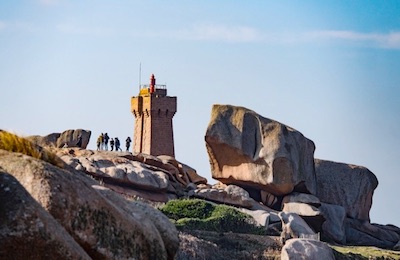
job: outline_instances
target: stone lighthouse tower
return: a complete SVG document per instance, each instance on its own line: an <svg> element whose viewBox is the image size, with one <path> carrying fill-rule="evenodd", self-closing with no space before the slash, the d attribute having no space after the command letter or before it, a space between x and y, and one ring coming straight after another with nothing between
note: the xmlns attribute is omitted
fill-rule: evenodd
<svg viewBox="0 0 400 260"><path fill-rule="evenodd" d="M156 85L156 80L153 73L150 78L150 85L141 85L139 95L131 98L131 111L135 117L134 139L133 152L149 154L156 156L161 155L168 155L174 157L174 149L173 128L172 119L177 110L177 98L167 96L167 92L166 85Z"/></svg>

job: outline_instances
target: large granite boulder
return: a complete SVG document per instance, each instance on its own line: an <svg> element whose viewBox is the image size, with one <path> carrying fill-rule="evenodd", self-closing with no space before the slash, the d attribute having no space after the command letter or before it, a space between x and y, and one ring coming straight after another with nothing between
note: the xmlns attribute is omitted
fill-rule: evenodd
<svg viewBox="0 0 400 260"><path fill-rule="evenodd" d="M207 184L207 179L199 175L196 170L189 166L176 160L175 158L167 155L161 155L156 158L160 159L164 166L165 165L172 166L173 169L177 169L179 174L179 177L174 176L178 179L182 179L183 178L185 182L183 183L187 184L188 182L196 184Z"/></svg>
<svg viewBox="0 0 400 260"><path fill-rule="evenodd" d="M323 240L326 241L338 243L342 244L346 244L346 240L345 223L346 214L345 210L342 206L324 203L319 208L326 220L322 225L322 230L321 235Z"/></svg>
<svg viewBox="0 0 400 260"><path fill-rule="evenodd" d="M326 260L335 260L335 255L334 257L333 251L328 245L323 242L318 241L310 239L289 239L283 247L281 253L281 260L291 260L300 259L315 260L319 260L323 259Z"/></svg>
<svg viewBox="0 0 400 260"><path fill-rule="evenodd" d="M42 147L54 147L61 148L66 146L69 147L77 147L85 149L90 141L91 131L87 130L79 129L74 130L67 130L61 133L53 133L45 136L41 136L37 135L27 137L27 139L38 145Z"/></svg>
<svg viewBox="0 0 400 260"><path fill-rule="evenodd" d="M288 212L295 213L303 218L307 223L314 231L319 232L322 230L322 225L325 220L325 218L319 209L321 204L318 198L313 195L309 194L300 193L294 192L284 197L282 201L282 212Z"/></svg>
<svg viewBox="0 0 400 260"><path fill-rule="evenodd" d="M65 143L68 147L77 147L81 148L86 149L87 146L89 142L91 134L91 131L80 129L76 129L78 130L67 130L61 133L59 138L57 140L56 147L60 148L64 147Z"/></svg>
<svg viewBox="0 0 400 260"><path fill-rule="evenodd" d="M346 240L347 244L352 245L375 246L383 248L393 249L400 240L400 228L395 226L389 225L384 225L372 224L367 221L364 221L355 219L345 218L345 224Z"/></svg>
<svg viewBox="0 0 400 260"><path fill-rule="evenodd" d="M295 213L291 213L281 212L278 215L281 220L282 224L282 227L281 240L283 244L286 240L293 238L312 238L314 239L318 237L318 236L309 226L302 218Z"/></svg>
<svg viewBox="0 0 400 260"><path fill-rule="evenodd" d="M139 189L159 192L166 191L169 184L168 171L139 161L134 161L135 157L131 157L129 153L119 153L107 151L93 152L89 154L81 154L75 149L68 152L60 151L57 153L63 161L77 170L82 170L96 177L106 178L113 183L125 184Z"/></svg>
<svg viewBox="0 0 400 260"><path fill-rule="evenodd" d="M255 203L256 203L253 199L249 197L249 195L247 191L237 186L233 185L228 185L225 189L211 188L194 189L189 192L188 195L194 197L207 200L214 202L231 205L239 207L248 208L252 208Z"/></svg>
<svg viewBox="0 0 400 260"><path fill-rule="evenodd" d="M73 170L65 170L28 156L7 152L0 150L0 166L4 171L14 176L30 194L73 238L86 252L91 258L98 259L166 259L173 255L172 251L168 252L162 236L151 218L143 214L143 209L132 209L129 214L126 210L122 210L119 206L124 204L124 198L119 195L120 204L115 201L115 196L111 199L92 187L96 182L81 172ZM163 225L169 225L174 228L172 223L165 221Z"/></svg>
<svg viewBox="0 0 400 260"><path fill-rule="evenodd" d="M60 137L61 133L54 133L44 136L36 135L27 137L27 139L38 145L42 147L55 147L57 143L57 139Z"/></svg>
<svg viewBox="0 0 400 260"><path fill-rule="evenodd" d="M282 204L284 207L284 204L289 203L304 203L318 208L319 207L321 206L321 202L320 201L316 196L309 194L295 192L285 196L282 200Z"/></svg>
<svg viewBox="0 0 400 260"><path fill-rule="evenodd" d="M245 213L253 217L253 218L257 224L257 225L265 227L268 231L268 229L271 223L273 225L278 222L281 223L281 221L279 217L277 212L273 211L268 211L264 209L253 209L239 208L240 211Z"/></svg>
<svg viewBox="0 0 400 260"><path fill-rule="evenodd" d="M378 181L375 175L365 167L316 159L315 158L315 163L317 186L317 197L324 203L339 205L343 207L346 211L347 216L350 218L370 221L369 213L372 205L372 199L374 191L378 184Z"/></svg>
<svg viewBox="0 0 400 260"><path fill-rule="evenodd" d="M13 176L6 173L0 167L0 203L1 207L0 214L0 259L91 259L89 256L81 247L51 215L46 211L40 205Z"/></svg>
<svg viewBox="0 0 400 260"><path fill-rule="evenodd" d="M213 105L211 117L205 137L206 145L209 156L213 178L228 184L235 184L243 187L247 186L264 190L275 195L286 195L294 190L315 194L316 186L313 157L315 146L313 142L294 129L271 119L265 118L246 108L227 105Z"/></svg>
<svg viewBox="0 0 400 260"><path fill-rule="evenodd" d="M111 202L119 209L123 210L127 215L131 215L141 221L145 223L151 220L157 229L160 234L162 238L168 255L168 259L174 259L174 256L179 247L179 243L178 232L176 228L171 222L166 215L165 215L160 211L154 208L150 207L146 204L142 202L138 201L132 201L121 199L120 195L109 189L105 187L97 185L93 185L92 187L97 190L106 198Z"/></svg>
<svg viewBox="0 0 400 260"><path fill-rule="evenodd" d="M196 170L178 161L171 157L163 156L159 157L143 154L132 154L128 152L91 151L75 148L58 149L57 154L61 160L74 169L81 171L95 178L103 181L106 186L118 192L131 196L138 196L153 201L166 202L170 199L183 196L185 195L189 186L196 190L198 185L205 185L208 181L197 174Z"/></svg>
<svg viewBox="0 0 400 260"><path fill-rule="evenodd" d="M393 250L400 251L400 239L399 241L393 248Z"/></svg>

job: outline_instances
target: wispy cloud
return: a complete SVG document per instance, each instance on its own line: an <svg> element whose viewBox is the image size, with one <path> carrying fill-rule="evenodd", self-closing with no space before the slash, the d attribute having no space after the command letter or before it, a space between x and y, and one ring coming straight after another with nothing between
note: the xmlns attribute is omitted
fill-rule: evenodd
<svg viewBox="0 0 400 260"><path fill-rule="evenodd" d="M400 32L396 31L397 32L381 33L364 33L352 31L337 31L333 30L331 31L320 31L312 32L305 34L305 38L310 38L310 40L338 40L350 42L360 43L372 47L386 48L393 49L400 49Z"/></svg>
<svg viewBox="0 0 400 260"><path fill-rule="evenodd" d="M223 42L255 42L260 40L258 30L254 28L245 26L230 26L222 25L204 24L199 25L194 25L190 27L176 30L154 31L145 32L142 36L147 37L163 38L167 38L181 40L208 41Z"/></svg>
<svg viewBox="0 0 400 260"><path fill-rule="evenodd" d="M396 31L387 33L367 33L352 31L329 30L323 31L295 32L267 32L253 27L243 26L233 26L210 24L201 24L178 30L168 31L153 31L141 34L142 37L148 37L167 38L181 40L208 41L242 43L256 43L293 45L298 44L307 44L315 42L325 42L329 44L334 44L340 42L347 44L359 44L374 48L400 49L400 31Z"/></svg>
<svg viewBox="0 0 400 260"><path fill-rule="evenodd" d="M400 49L400 31L396 31L387 33L368 33L352 31L331 30L323 31L301 32L266 32L253 27L241 26L211 25L197 25L189 29L181 30L174 33L170 33L169 36L175 37L183 39L211 41L237 42L241 43L258 42L270 44L301 44L319 41L329 41L330 44L334 41L341 41L347 44L359 44L370 47L375 48Z"/></svg>
<svg viewBox="0 0 400 260"><path fill-rule="evenodd" d="M243 26L236 26L214 25L197 25L190 31L182 32L188 37L199 40L223 41L230 42L255 42L260 40L260 34L257 29L251 27Z"/></svg>

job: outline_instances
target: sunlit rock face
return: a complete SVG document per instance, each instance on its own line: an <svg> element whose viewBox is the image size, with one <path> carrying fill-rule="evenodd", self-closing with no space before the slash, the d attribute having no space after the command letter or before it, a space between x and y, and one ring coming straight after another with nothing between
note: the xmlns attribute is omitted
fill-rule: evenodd
<svg viewBox="0 0 400 260"><path fill-rule="evenodd" d="M316 190L316 183L313 157L315 146L313 142L294 129L278 122L261 116L246 108L227 105L213 105L211 119L209 123L205 137L206 145L209 156L213 178L227 184L234 184L245 187L257 188L278 196L288 194L294 190L314 194Z"/></svg>
<svg viewBox="0 0 400 260"><path fill-rule="evenodd" d="M29 217L29 223L22 221L5 225L15 228L25 230L24 250L32 249L37 247L28 248L26 243L37 244L43 254L35 258L48 258L45 248L59 244L59 249L51 251L49 255L55 257L67 251L72 253L60 258L86 259L173 259L179 244L177 229L163 214L147 205L134 202L127 200L122 196L104 187L98 187L97 183L82 172L68 167L62 169L40 160L24 155L0 150L0 180L6 174L14 178L11 183L19 183L27 192L17 191L28 199L18 200L19 205L9 205L6 210L12 210L18 213L22 214L21 218ZM21 255L20 259L31 259L34 255ZM5 233L2 225L0 225L0 236ZM40 237L45 238L40 240L35 238ZM21 210L27 211L23 215ZM11 186L6 189L11 191ZM18 234L14 239L19 239ZM0 257L2 252L0 247ZM31 236L32 240L27 239Z"/></svg>

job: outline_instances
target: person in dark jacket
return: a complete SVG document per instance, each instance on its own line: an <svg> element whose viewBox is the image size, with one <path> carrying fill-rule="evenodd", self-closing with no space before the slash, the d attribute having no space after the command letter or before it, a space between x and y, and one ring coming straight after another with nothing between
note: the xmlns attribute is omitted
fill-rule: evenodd
<svg viewBox="0 0 400 260"><path fill-rule="evenodd" d="M131 140L132 139L128 136L126 140L126 150L128 153L130 146Z"/></svg>
<svg viewBox="0 0 400 260"><path fill-rule="evenodd" d="M110 143L111 151L113 151L114 147L114 140L115 139L111 138Z"/></svg>
<svg viewBox="0 0 400 260"><path fill-rule="evenodd" d="M119 151L118 150L122 151L122 149L120 147L120 142L118 138L119 137L115 137L115 151Z"/></svg>
<svg viewBox="0 0 400 260"><path fill-rule="evenodd" d="M104 136L104 148L107 152L108 148L108 145L109 137L107 133L105 133Z"/></svg>

